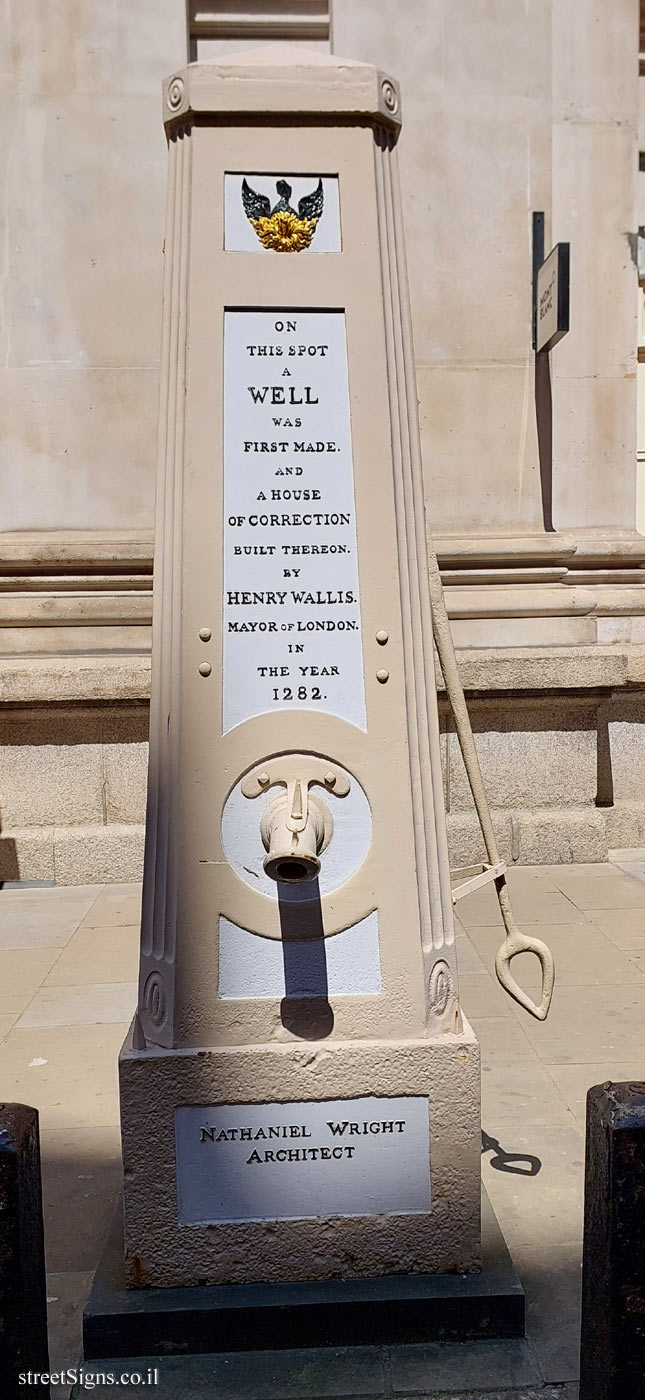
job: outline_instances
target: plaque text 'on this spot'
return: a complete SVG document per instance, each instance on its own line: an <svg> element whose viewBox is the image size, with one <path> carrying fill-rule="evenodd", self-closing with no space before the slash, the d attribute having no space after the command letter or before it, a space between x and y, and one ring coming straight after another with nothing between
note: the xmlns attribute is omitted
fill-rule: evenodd
<svg viewBox="0 0 645 1400"><path fill-rule="evenodd" d="M313 709L334 715L366 728L355 509L349 410L345 315L334 311L227 311L225 316L224 369L223 732L249 718L278 709Z"/></svg>

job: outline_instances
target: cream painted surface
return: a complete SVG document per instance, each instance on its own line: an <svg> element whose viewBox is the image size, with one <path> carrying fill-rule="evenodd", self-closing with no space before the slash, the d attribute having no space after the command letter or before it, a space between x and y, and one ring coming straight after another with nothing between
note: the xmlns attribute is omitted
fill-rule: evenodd
<svg viewBox="0 0 645 1400"><path fill-rule="evenodd" d="M219 970L218 995L224 999L281 998L287 994L294 997L378 995L382 986L379 954L378 915L377 911L327 940L306 938L304 929L301 937L292 936L287 944L282 940L262 938L222 917L219 924Z"/></svg>
<svg viewBox="0 0 645 1400"><path fill-rule="evenodd" d="M122 1079L127 1248L133 1254L130 1285L473 1270L480 1262L478 1064L477 1045L460 1014L425 547L422 480L395 153L399 98L394 82L371 67L284 51L188 67L163 84L169 142L169 190L159 447L150 759L138 1007ZM320 260L293 255L261 258L224 248L222 190L227 170L275 169L277 154L284 171L307 167L337 174L343 218L343 249ZM280 1156L258 1159L266 1174L234 1170L222 1194L213 1184L207 1156L194 1157L196 1114L235 1125L236 1107L257 1126L277 1113L321 1128L326 1112L367 1112L370 1099L394 1099L407 1143L371 1144L353 1170L354 1145L326 1145L294 1160L289 1193ZM335 628L351 620L361 648L337 647L338 679L316 709L308 692L296 709L291 684L271 702L263 673L271 663L293 665L279 635L289 622L312 621L318 611ZM293 556L283 548L321 540L316 512L293 501L280 467L303 459L303 490L319 492L324 539L346 543L350 565L338 567L338 596L321 585L318 564L301 566L305 600L292 593ZM250 648L237 620L271 623L277 649ZM246 579L236 549L256 540L264 545ZM303 643L303 664L331 664L331 652ZM155 1103L157 1130L153 1146L137 1099ZM301 425L274 423L288 394ZM430 1208L430 1166L437 1181L437 1210ZM308 441L317 472L296 450ZM311 880L282 887L297 869ZM253 940L272 949L254 957ZM279 494L273 519L266 496ZM265 889L273 866L278 889Z"/></svg>
<svg viewBox="0 0 645 1400"><path fill-rule="evenodd" d="M0 526L16 530L150 525L154 484L162 237L166 158L158 117L160 75L185 55L184 12L173 0L119 0L97 6L84 0L5 0L0 21L0 59L4 77L2 169L3 199L0 265L0 387L4 425L0 469L5 484Z"/></svg>

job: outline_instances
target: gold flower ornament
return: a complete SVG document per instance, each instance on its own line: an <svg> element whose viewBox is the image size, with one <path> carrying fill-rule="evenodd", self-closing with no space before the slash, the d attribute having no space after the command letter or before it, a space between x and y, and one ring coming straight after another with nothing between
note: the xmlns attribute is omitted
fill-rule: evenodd
<svg viewBox="0 0 645 1400"><path fill-rule="evenodd" d="M307 249L311 243L323 210L324 194L321 178L314 191L299 200L297 214L290 204L292 188L283 178L276 182L276 189L279 199L273 207L268 197L253 190L244 177L241 189L243 208L263 247L276 252L298 252Z"/></svg>

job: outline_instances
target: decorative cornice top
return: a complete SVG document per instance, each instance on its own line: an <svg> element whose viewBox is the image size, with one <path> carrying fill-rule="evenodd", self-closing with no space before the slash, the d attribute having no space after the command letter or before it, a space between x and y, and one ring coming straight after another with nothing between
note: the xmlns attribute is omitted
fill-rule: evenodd
<svg viewBox="0 0 645 1400"><path fill-rule="evenodd" d="M254 119L282 115L309 120L339 118L386 124L398 130L401 124L400 90L395 80L369 64L309 51L294 45L272 45L219 57L213 61L193 63L171 75L163 84L163 119L167 128L190 117L201 119L247 116Z"/></svg>

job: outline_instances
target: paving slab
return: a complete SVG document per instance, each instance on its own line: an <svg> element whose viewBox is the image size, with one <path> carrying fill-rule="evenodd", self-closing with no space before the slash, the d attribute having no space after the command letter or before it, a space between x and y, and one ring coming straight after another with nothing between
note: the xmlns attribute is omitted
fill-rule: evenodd
<svg viewBox="0 0 645 1400"><path fill-rule="evenodd" d="M567 1065L551 1065L547 1068L583 1133L586 1126L586 1099L589 1088L610 1080L617 1082L631 1081L638 1082L645 1080L645 1052L629 1060L609 1060Z"/></svg>
<svg viewBox="0 0 645 1400"><path fill-rule="evenodd" d="M577 1381L579 1370L581 1281L582 1277L582 1248L580 1240L562 1244L545 1240L531 1246L519 1245L514 1253L527 1297L527 1325L542 1374L547 1382Z"/></svg>
<svg viewBox="0 0 645 1400"><path fill-rule="evenodd" d="M586 911L586 918L601 931L610 943L627 952L634 949L645 949L645 912L642 908L614 910L600 909L593 907Z"/></svg>
<svg viewBox="0 0 645 1400"><path fill-rule="evenodd" d="M112 982L104 984L97 983L66 986L46 985L39 990L18 1022L18 1029L37 1028L50 1028L60 1026L92 1026L104 1024L130 1022L136 1008L137 982Z"/></svg>
<svg viewBox="0 0 645 1400"><path fill-rule="evenodd" d="M609 941L604 932L589 917L579 924L557 925L532 924L525 921L521 926L522 932L541 939L547 943L554 957L556 969L558 997L562 988L589 985L607 985L632 982L634 978L634 964L619 948ZM487 926L471 928L470 938L485 969L494 977L495 955L500 943L500 930ZM541 990L541 973L537 958L531 953L520 953L513 961L513 974L523 987L534 997ZM645 910L641 920L645 927ZM506 1004L510 1007L509 999L505 998Z"/></svg>
<svg viewBox="0 0 645 1400"><path fill-rule="evenodd" d="M124 926L82 926L77 929L66 946L57 956L44 978L43 987L104 984L115 982L137 982L138 973L139 945L140 931L138 923ZM0 954L0 975L2 970L2 954ZM0 991L0 1010L2 1006L2 991Z"/></svg>

